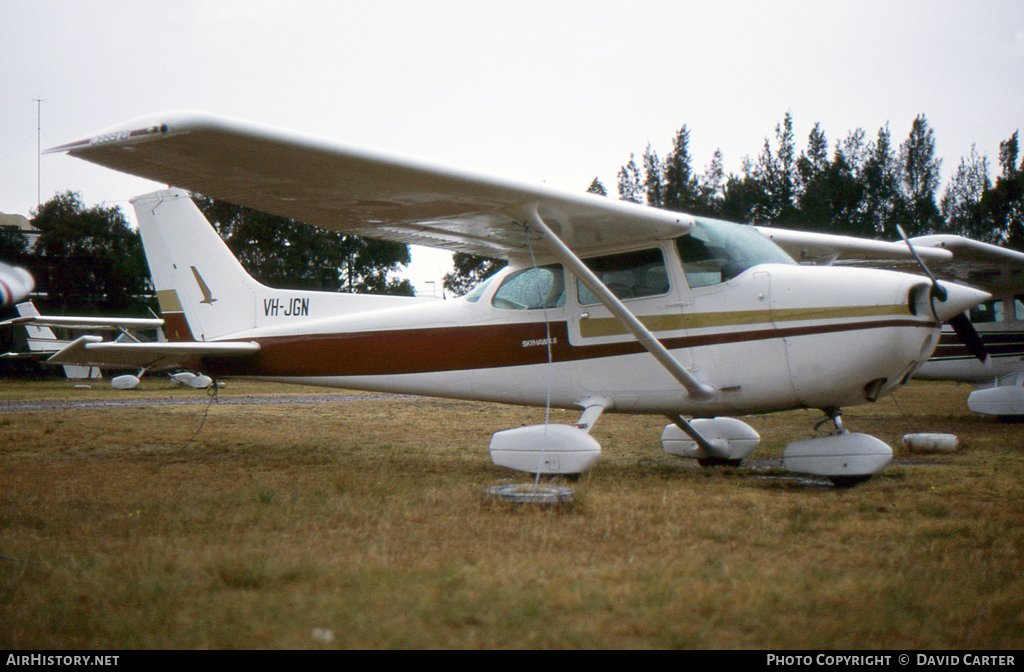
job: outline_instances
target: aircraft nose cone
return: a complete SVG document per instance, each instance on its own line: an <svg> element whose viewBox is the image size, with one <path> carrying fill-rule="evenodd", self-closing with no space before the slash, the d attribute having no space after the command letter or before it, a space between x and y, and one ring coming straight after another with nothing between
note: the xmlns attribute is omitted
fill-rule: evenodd
<svg viewBox="0 0 1024 672"><path fill-rule="evenodd" d="M980 290L958 284L942 281L938 283L946 290L947 296L945 301L939 301L937 297L932 296L932 309L937 319L944 322L991 298L990 294Z"/></svg>

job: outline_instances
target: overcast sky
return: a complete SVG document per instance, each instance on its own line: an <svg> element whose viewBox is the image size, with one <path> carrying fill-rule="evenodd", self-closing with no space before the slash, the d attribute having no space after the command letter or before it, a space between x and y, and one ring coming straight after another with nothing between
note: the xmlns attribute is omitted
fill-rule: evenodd
<svg viewBox="0 0 1024 672"><path fill-rule="evenodd" d="M695 170L702 171L717 148L723 150L726 172L738 172L744 156L755 157L787 111L792 113L800 149L817 121L832 144L859 126L872 137L888 122L895 143L903 142L917 113L928 115L946 179L974 145L996 165L999 144L1024 124L1024 0L885 1L659 2L455 1L281 2L261 1L1 0L0 13L0 212L28 214L37 202L37 103L42 98L42 148L76 140L126 120L167 110L198 109L576 191L584 191L596 175L613 194L618 168L649 144L664 156L677 129L688 124ZM66 190L79 191L86 203L126 204L128 198L161 186L61 155L46 155L41 162L41 199ZM414 280L422 292L424 280L444 273L444 257L418 254Z"/></svg>

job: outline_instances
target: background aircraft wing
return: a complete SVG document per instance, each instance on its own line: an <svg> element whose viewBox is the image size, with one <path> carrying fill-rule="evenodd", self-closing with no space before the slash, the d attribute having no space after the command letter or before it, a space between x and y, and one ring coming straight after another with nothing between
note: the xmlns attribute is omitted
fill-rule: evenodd
<svg viewBox="0 0 1024 672"><path fill-rule="evenodd" d="M906 244L902 242L896 243L848 236L792 230L772 227L756 226L758 230L781 247L797 261L803 263L826 264L845 261L871 262L886 261L905 261L915 264L913 256ZM932 247L917 250L926 262L952 260L953 254L948 251Z"/></svg>
<svg viewBox="0 0 1024 672"><path fill-rule="evenodd" d="M577 253L618 244L662 240L687 233L694 226L692 217L586 193L570 193L481 174L260 125L194 112L179 112L133 121L86 139L56 147L47 152L64 152L97 164L273 214L336 231L402 243L417 244L501 258L525 254L528 246L521 225L533 203L542 219Z"/></svg>
<svg viewBox="0 0 1024 672"><path fill-rule="evenodd" d="M96 366L108 368L155 368L174 367L200 369L203 356L243 356L255 354L261 349L257 342L176 342L136 343L104 341L99 337L86 335L75 340L47 360L49 364Z"/></svg>
<svg viewBox="0 0 1024 672"><path fill-rule="evenodd" d="M939 235L911 238L916 250L939 249L949 251L954 256L949 260L928 264L934 273L978 287L996 296L1004 296L1024 294L1024 253L956 235Z"/></svg>
<svg viewBox="0 0 1024 672"><path fill-rule="evenodd" d="M984 290L998 297L1024 293L1024 253L955 235L928 235L910 239L915 249L936 276L961 282ZM757 227L763 234L767 235L798 261L811 263L862 264L881 267L896 267L915 273L916 264L905 242L889 242L819 233L795 231L770 227Z"/></svg>

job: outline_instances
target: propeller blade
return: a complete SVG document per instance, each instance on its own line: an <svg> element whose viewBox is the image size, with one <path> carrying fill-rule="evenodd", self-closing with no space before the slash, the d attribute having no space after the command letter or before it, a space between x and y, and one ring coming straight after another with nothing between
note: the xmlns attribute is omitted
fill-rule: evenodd
<svg viewBox="0 0 1024 672"><path fill-rule="evenodd" d="M954 316L947 321L952 327L960 340L966 347L971 354L983 364L988 362L989 356L982 339L966 313L962 313ZM924 272L932 281L931 296L944 303L948 297L948 291L943 285L939 283L918 254L904 230L898 223L896 228L909 249L912 255ZM937 312L933 302L932 307L933 313Z"/></svg>
<svg viewBox="0 0 1024 672"><path fill-rule="evenodd" d="M918 254L904 230L898 223L896 227L903 240L907 245L912 255L924 272L932 282L932 295L941 302L946 300L947 296L945 288L941 286Z"/></svg>
<svg viewBox="0 0 1024 672"><path fill-rule="evenodd" d="M979 334L974 326L970 321L966 313L962 313L947 321L953 328L961 342L966 346L969 352L983 364L987 362L989 357L987 350Z"/></svg>
<svg viewBox="0 0 1024 672"><path fill-rule="evenodd" d="M939 283L932 274L925 262L911 244L902 226L896 223L896 230L898 230L900 237L909 249L915 260L932 282L932 296L942 301L946 301L946 288L939 284Z"/></svg>

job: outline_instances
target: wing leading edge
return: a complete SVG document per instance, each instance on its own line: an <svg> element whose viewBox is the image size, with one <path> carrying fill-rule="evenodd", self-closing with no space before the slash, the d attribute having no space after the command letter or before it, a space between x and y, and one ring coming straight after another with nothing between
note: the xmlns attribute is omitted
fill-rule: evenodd
<svg viewBox="0 0 1024 672"><path fill-rule="evenodd" d="M526 253L528 243L520 225L534 208L576 254L622 245L667 239L688 233L693 227L692 217L586 193L577 194L499 178L242 121L195 112L179 112L133 121L83 140L52 148L47 152L63 152L97 164L331 230L390 241L429 246L505 259Z"/></svg>

